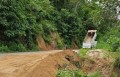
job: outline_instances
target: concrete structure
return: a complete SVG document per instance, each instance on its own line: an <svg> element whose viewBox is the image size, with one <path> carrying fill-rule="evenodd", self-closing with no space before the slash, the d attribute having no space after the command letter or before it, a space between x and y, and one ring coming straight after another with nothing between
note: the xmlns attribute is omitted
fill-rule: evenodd
<svg viewBox="0 0 120 77"><path fill-rule="evenodd" d="M95 41L97 34L96 35L97 30L88 30L88 31L85 38L83 42L83 48L91 48L96 46L97 42L98 41Z"/></svg>

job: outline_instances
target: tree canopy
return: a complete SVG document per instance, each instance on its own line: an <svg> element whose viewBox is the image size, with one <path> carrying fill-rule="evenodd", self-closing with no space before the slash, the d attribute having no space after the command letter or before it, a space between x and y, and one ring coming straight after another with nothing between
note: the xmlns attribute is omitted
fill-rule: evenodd
<svg viewBox="0 0 120 77"><path fill-rule="evenodd" d="M115 0L94 0L90 1L86 0L1 0L0 3L0 46L4 46L9 48L8 49L17 51L17 50L21 49L21 46L24 49L35 49L33 48L37 45L36 40L36 38L38 35L43 37L46 41L50 41L48 40L46 40L51 32L58 32L61 38L63 38L64 45L65 44L66 44L70 47L73 41L80 47L81 45L87 30L90 29L96 29L99 31L99 35L101 35L104 33L105 33L115 26L119 27L119 22L116 17L116 6L119 5L119 1ZM13 45L13 47L10 46Z"/></svg>

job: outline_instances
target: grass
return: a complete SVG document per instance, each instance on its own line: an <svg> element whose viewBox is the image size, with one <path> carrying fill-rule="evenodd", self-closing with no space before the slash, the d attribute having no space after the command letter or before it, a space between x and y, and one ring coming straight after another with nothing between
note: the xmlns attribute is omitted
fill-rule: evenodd
<svg viewBox="0 0 120 77"><path fill-rule="evenodd" d="M112 47L108 44L105 42L102 41L98 42L98 43L96 47L96 49L102 49L108 51L112 51Z"/></svg>
<svg viewBox="0 0 120 77"><path fill-rule="evenodd" d="M89 76L87 77L101 77L100 72L99 71L89 74Z"/></svg>
<svg viewBox="0 0 120 77"><path fill-rule="evenodd" d="M69 70L59 70L57 74L57 77L101 77L100 73L98 71L90 74L88 75L85 74L80 70L73 71Z"/></svg>
<svg viewBox="0 0 120 77"><path fill-rule="evenodd" d="M82 48L81 50L80 48L79 55L81 57L85 57L88 50L89 51L91 49L86 49Z"/></svg>
<svg viewBox="0 0 120 77"><path fill-rule="evenodd" d="M57 74L57 77L84 77L86 76L82 73L84 72L79 71L75 71L67 70L59 70Z"/></svg>
<svg viewBox="0 0 120 77"><path fill-rule="evenodd" d="M104 56L105 57L109 58L107 57L114 59L118 58L120 55L120 53L118 52L112 52L108 50L110 50L110 46L105 46L104 48L101 44L102 48L99 49L103 50ZM86 57L86 53L90 50L92 49L88 49L83 48L79 50L79 56L82 57ZM98 47L94 48L93 49L97 49Z"/></svg>

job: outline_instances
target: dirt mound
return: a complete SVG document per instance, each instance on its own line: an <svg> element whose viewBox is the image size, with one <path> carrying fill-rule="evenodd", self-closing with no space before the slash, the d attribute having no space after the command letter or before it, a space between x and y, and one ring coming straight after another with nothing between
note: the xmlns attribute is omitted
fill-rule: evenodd
<svg viewBox="0 0 120 77"><path fill-rule="evenodd" d="M88 57L83 59L82 62L82 69L86 74L91 73L98 71L101 73L101 77L110 77L112 73L113 67L113 60L104 56L104 52L101 50L90 50L92 51L88 51L87 54Z"/></svg>
<svg viewBox="0 0 120 77"><path fill-rule="evenodd" d="M30 54L22 55L12 55L4 56L0 58L0 77L55 77L58 69L70 69L75 70L79 68L80 66L79 60L80 62L80 60L78 55L73 51L62 51L64 52L51 53L47 53L43 54L39 53Z"/></svg>
<svg viewBox="0 0 120 77"><path fill-rule="evenodd" d="M96 50L91 50L87 52L87 55L92 58L103 58L104 56L104 52L103 54L102 50L98 49Z"/></svg>

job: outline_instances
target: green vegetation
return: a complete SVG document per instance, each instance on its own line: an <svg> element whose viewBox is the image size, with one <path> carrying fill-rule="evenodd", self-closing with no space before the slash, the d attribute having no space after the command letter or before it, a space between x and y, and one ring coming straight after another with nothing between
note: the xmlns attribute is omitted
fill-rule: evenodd
<svg viewBox="0 0 120 77"><path fill-rule="evenodd" d="M95 72L91 74L87 77L101 77L101 76L99 72Z"/></svg>
<svg viewBox="0 0 120 77"><path fill-rule="evenodd" d="M79 54L80 57L85 57L88 50L91 50L89 49L80 49Z"/></svg>
<svg viewBox="0 0 120 77"><path fill-rule="evenodd" d="M83 40L88 29L97 29L98 31L98 44L97 48L101 48L106 49L112 51L120 51L120 42L119 38L120 38L119 34L120 30L119 25L120 27L119 22L115 17L116 13L115 14L116 1L110 0L109 1L101 0L98 5L97 0L90 2L86 0L63 0L65 1L59 0L41 0L43 1L37 0L10 0L1 0L0 3L0 43L1 43L0 47L1 51L21 51L32 50L36 50L38 49L36 40L37 36L41 36L44 39L46 43L50 44L51 43L51 39L50 35L53 33L58 33L61 39L57 39L58 48L62 49L65 44L67 48L71 48L73 42L79 47L81 47L82 43ZM105 6L103 8L102 4L103 5Z"/></svg>
<svg viewBox="0 0 120 77"><path fill-rule="evenodd" d="M83 73L80 71L76 71L64 70L60 70L57 75L57 77L85 77L84 73Z"/></svg>
<svg viewBox="0 0 120 77"><path fill-rule="evenodd" d="M75 71L65 70L61 70L59 71L58 72L57 77L101 77L99 72L91 73L93 74L86 75L81 71L77 70L79 71Z"/></svg>
<svg viewBox="0 0 120 77"><path fill-rule="evenodd" d="M97 48L109 50L107 51L115 51L113 52L118 51L119 53L120 49L120 36L119 32L120 34L120 30L119 26L117 27L112 28L108 31L110 32L107 32L104 36L100 38L98 43Z"/></svg>
<svg viewBox="0 0 120 77"><path fill-rule="evenodd" d="M2 44L0 46L0 51L2 52L6 51L7 53L9 50L8 46L6 46Z"/></svg>
<svg viewBox="0 0 120 77"><path fill-rule="evenodd" d="M120 3L116 1L118 0L111 0L107 1L103 0L98 2L99 1L94 0L90 2L86 0L36 0L9 0L1 0L0 3L0 44L1 42L0 49L2 51L19 51L34 50L38 50L37 44L36 40L37 36L41 36L44 40L46 43L50 44L52 40L51 35L53 33L58 33L61 39L56 39L57 44L58 48L62 49L65 44L67 48L71 48L73 43L74 43L79 47L81 47L83 40L88 29L94 29L98 30L98 44L97 48L108 49L106 50L115 51L120 51L120 42L119 37L120 39L119 32L120 34L119 22L116 17L116 14L115 7Z"/></svg>

